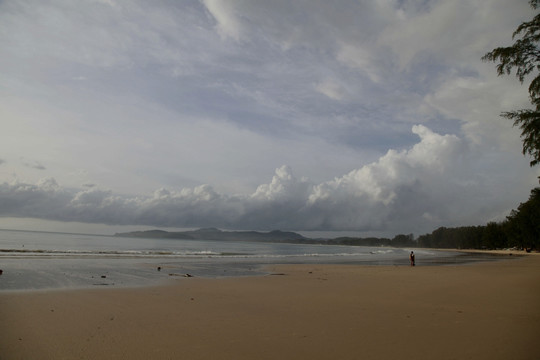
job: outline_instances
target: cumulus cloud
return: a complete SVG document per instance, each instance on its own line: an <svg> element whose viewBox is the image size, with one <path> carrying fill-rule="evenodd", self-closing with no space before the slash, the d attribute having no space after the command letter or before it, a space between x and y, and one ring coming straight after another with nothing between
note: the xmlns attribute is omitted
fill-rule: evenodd
<svg viewBox="0 0 540 360"><path fill-rule="evenodd" d="M428 232L441 225L451 226L482 223L506 213L514 206L515 191L504 194L493 192L499 184L490 184L486 179L475 176L475 168L487 160L473 150L474 144L454 135L440 135L421 125L415 125L411 130L420 140L411 148L399 151L390 150L376 161L330 181L315 184L304 178L298 179L289 166L279 167L269 183L259 185L251 195L230 195L217 192L211 185L203 185L176 191L163 188L156 190L152 196L142 197L119 196L97 187L74 191L63 188L53 179L46 179L34 185L16 182L0 184L0 214L5 217L29 217L53 220L87 222L121 225L141 225L171 227L198 227L213 226L231 229L343 230L399 232ZM508 184L515 188L521 184Z"/></svg>
<svg viewBox="0 0 540 360"><path fill-rule="evenodd" d="M445 188L433 184L447 185L456 180L455 170L460 166L464 147L461 140L453 135L441 135L434 133L424 126L418 125L413 127L413 132L419 136L421 141L410 149L399 152L392 149L377 161L347 174L332 181L315 186L308 203L314 208L320 209L320 213L330 212L334 214L331 225L335 228L353 228L359 224L369 229L380 229L389 226L391 222L397 220L404 224L408 221L418 223L421 216L433 210L433 197ZM328 219L323 219L320 227L326 227ZM410 212L411 208L418 208L416 212ZM405 196L410 203L404 200Z"/></svg>

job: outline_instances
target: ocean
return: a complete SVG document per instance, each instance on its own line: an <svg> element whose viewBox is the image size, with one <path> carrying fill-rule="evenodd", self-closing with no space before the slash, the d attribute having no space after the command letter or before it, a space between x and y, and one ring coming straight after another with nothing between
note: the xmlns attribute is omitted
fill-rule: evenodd
<svg viewBox="0 0 540 360"><path fill-rule="evenodd" d="M44 290L74 288L146 286L168 281L173 277L223 277L261 275L269 274L263 267L273 264L347 264L408 266L408 255L412 249L415 253L417 266L452 264L491 259L490 257L453 252L422 249L323 245L227 241L131 238L95 235L0 230L0 291Z"/></svg>

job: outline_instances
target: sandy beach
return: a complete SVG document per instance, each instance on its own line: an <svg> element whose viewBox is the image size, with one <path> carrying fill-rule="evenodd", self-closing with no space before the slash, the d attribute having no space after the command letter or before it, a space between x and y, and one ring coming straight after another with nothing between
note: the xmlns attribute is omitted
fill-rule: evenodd
<svg viewBox="0 0 540 360"><path fill-rule="evenodd" d="M540 330L540 257L532 255L516 259L456 266L374 266L320 265L274 266L268 276L218 279L176 278L164 286L124 289L102 289L0 293L0 360L33 359L395 359L402 358L433 359L540 359L538 337Z"/></svg>

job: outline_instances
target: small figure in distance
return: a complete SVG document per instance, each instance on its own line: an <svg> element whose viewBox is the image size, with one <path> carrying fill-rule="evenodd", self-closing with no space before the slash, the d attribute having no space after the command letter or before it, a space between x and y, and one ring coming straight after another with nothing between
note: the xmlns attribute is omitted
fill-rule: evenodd
<svg viewBox="0 0 540 360"><path fill-rule="evenodd" d="M409 256L410 264L410 266L415 266L415 256L413 251L412 250Z"/></svg>

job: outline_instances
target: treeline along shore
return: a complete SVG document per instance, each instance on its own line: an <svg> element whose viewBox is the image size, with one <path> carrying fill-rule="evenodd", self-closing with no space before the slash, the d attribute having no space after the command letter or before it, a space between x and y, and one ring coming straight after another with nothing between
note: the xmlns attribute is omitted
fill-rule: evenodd
<svg viewBox="0 0 540 360"><path fill-rule="evenodd" d="M476 249L495 249L510 248L525 249L529 251L540 249L540 188L534 188L531 192L529 199L525 202L520 204L517 209L511 211L504 222L491 222L484 226L471 226L452 228L441 227L430 234L420 236L417 240L418 246L424 247L441 248Z"/></svg>

